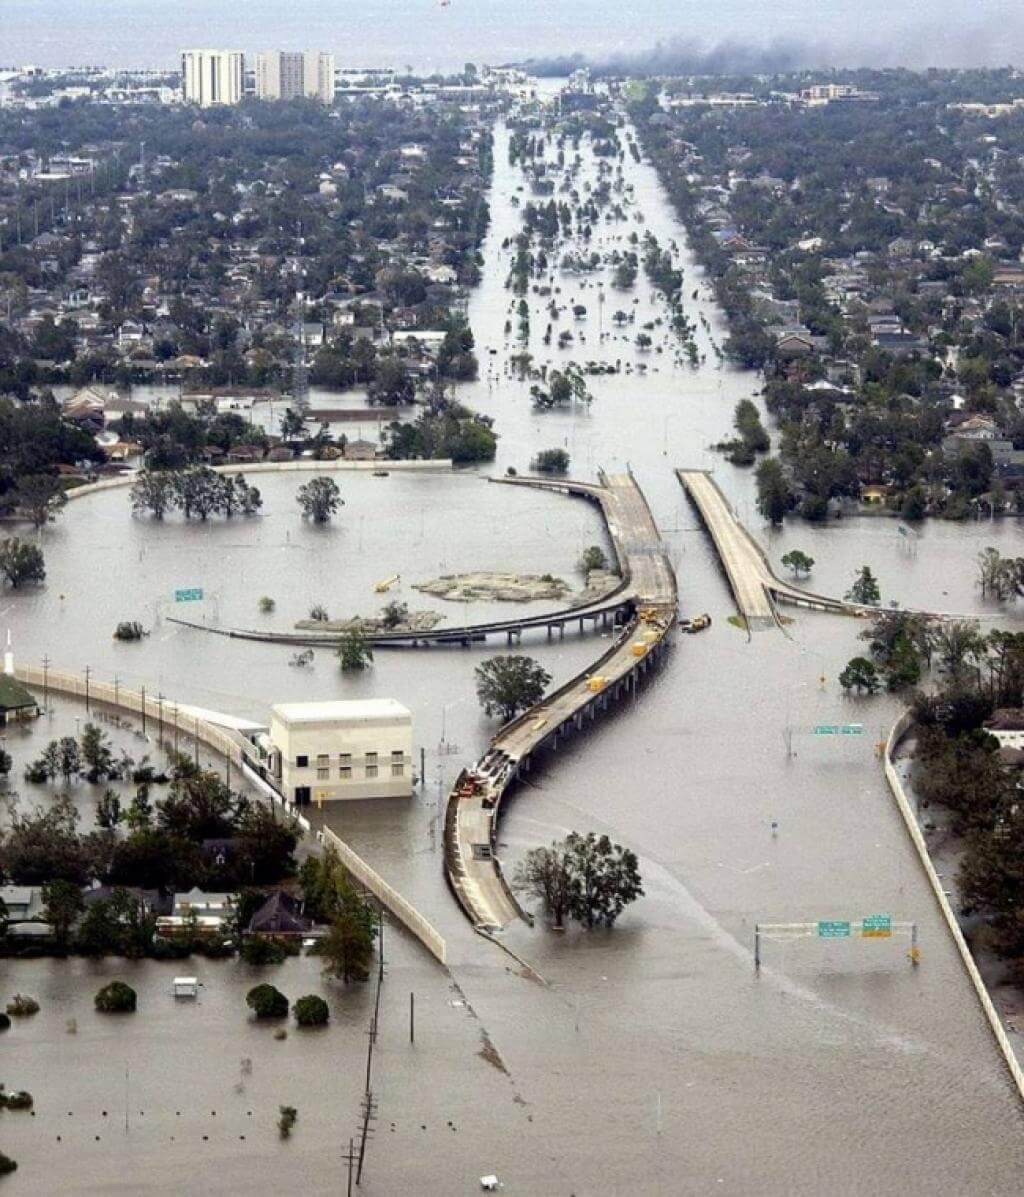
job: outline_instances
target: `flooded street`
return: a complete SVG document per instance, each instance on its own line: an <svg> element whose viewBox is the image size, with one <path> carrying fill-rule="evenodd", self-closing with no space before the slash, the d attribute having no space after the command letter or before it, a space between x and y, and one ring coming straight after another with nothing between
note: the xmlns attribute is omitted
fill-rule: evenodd
<svg viewBox="0 0 1024 1197"><path fill-rule="evenodd" d="M708 467L775 564L794 546L814 556L813 589L841 595L860 566L869 563L888 602L991 615L974 586L976 552L989 543L1008 553L1020 526L929 523L908 539L884 516L814 527L795 520L770 537L754 509L754 471L731 467L708 447L729 434L736 400L757 394L756 375L717 365L708 340L725 341L722 316L706 298L686 303L708 362L696 369L632 347L636 329L665 311L642 277L627 339L599 341L595 275L559 277L559 303L587 303L586 344L563 350L542 345L545 300L532 294L531 350L538 362L598 359L648 364L647 372L591 377L591 408L538 413L504 366L519 346L502 332L513 296L504 285L525 192L499 124L483 282L469 300L482 374L460 390L466 403L494 417L500 440L493 474L526 469L538 448L565 447L577 479L632 468L677 566L682 614L712 613L707 634L681 638L640 696L546 759L514 795L501 827L503 865L571 830L605 832L638 853L646 893L610 932L556 934L518 924L502 936L544 982L470 930L443 882L435 814L457 769L480 755L494 727L479 712L472 675L483 649L378 650L373 669L352 681L323 650L306 672L288 666L288 649L203 634L167 623L175 586L203 586L202 618L226 626L287 628L319 601L336 618L377 608L376 581L400 572L402 601L443 612L451 626L522 607L448 604L412 591L411 583L466 569L550 572L579 586L579 551L605 537L595 510L573 499L488 484L477 474L337 475L347 504L330 528L309 528L298 519L296 475L260 476L265 515L196 527L131 519L127 490L80 499L45 534L47 586L7 600L18 661L82 668L185 701L259 719L285 699L392 696L410 707L427 774L412 802L357 803L329 816L332 826L448 937L451 977L396 932L389 934L377 1079L379 1119L361 1192L439 1197L479 1191L479 1176L495 1171L509 1194L1017 1193L1024 1170L1020 1107L886 786L876 748L901 708L893 698L846 699L834 679L857 649L858 621L789 609L793 623L751 636L726 622L735 608L714 554L672 471ZM287 994L330 993L332 1027L279 1042L247 1021L243 997L255 971L237 962L0 961L4 990L34 993L44 1009L3 1036L5 1084L34 1092L37 1116L3 1113L3 1146L21 1165L4 1190L17 1193L271 1193L299 1184L310 1194L342 1191L341 1153L356 1128L371 990L325 987L313 959L265 971ZM760 977L753 974L753 923L856 918L883 911L918 924L923 963L912 970L902 940L769 943ZM688 296L701 278L651 167L625 159L622 170L646 223L601 223L593 247L610 250L634 228L677 243ZM597 636L522 640L559 683L600 653ZM93 1013L92 994L107 976L125 977L140 990L140 1013L119 1023ZM170 976L195 970L205 985L198 1004L174 1003ZM857 720L866 726L861 738L813 738L814 724ZM141 619L153 632L141 645L111 640L118 619ZM277 1106L300 1108L292 1140L277 1140ZM417 1043L408 1044L408 993L417 992ZM627 301L606 284L602 322ZM273 616L256 613L262 594L277 600ZM595 177L584 141L582 177Z"/></svg>

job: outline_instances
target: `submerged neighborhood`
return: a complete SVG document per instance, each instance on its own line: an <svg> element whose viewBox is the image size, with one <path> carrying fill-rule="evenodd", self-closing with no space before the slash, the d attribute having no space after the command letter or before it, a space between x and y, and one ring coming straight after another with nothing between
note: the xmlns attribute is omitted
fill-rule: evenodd
<svg viewBox="0 0 1024 1197"><path fill-rule="evenodd" d="M234 42L200 27L149 66L0 66L0 818L0 1039L0 1186L16 1192L281 1192L300 1169L309 1192L780 1193L850 1189L1013 1193L1020 1173L1024 727L1024 556L1015 545L1024 492L1024 79L1015 68L818 68L702 59L505 58L442 70L353 63L311 24L302 41L253 51L242 19Z"/></svg>

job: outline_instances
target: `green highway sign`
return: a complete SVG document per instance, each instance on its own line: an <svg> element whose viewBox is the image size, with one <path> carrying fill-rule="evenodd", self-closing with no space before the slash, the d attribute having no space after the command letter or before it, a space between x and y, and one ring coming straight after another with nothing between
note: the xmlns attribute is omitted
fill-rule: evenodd
<svg viewBox="0 0 1024 1197"><path fill-rule="evenodd" d="M842 938L851 936L851 925L849 921L819 921L817 925L819 938Z"/></svg>
<svg viewBox="0 0 1024 1197"><path fill-rule="evenodd" d="M874 915L865 917L862 921L862 928L861 933L863 937L887 938L892 936L892 919L890 915Z"/></svg>
<svg viewBox="0 0 1024 1197"><path fill-rule="evenodd" d="M845 736L859 736L863 734L863 724L859 724L816 725L813 729L813 734L817 736L828 736L832 735Z"/></svg>
<svg viewBox="0 0 1024 1197"><path fill-rule="evenodd" d="M190 588L176 589L174 593L175 602L186 602L201 601L203 598L203 592L202 588Z"/></svg>

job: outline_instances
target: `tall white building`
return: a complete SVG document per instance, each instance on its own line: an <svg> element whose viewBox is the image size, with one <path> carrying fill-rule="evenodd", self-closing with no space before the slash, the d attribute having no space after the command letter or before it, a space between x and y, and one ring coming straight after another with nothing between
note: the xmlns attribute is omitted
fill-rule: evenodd
<svg viewBox="0 0 1024 1197"><path fill-rule="evenodd" d="M263 52L257 55L255 77L257 98L264 100L288 100L303 96L315 99L328 105L334 102L335 55L318 51L278 51Z"/></svg>
<svg viewBox="0 0 1024 1197"><path fill-rule="evenodd" d="M330 53L315 51L306 51L303 56L304 60L304 95L328 105L333 104L335 92L335 56Z"/></svg>
<svg viewBox="0 0 1024 1197"><path fill-rule="evenodd" d="M218 105L235 105L242 101L244 90L244 54L240 51L198 50L187 50L182 52L182 81L184 101L206 107Z"/></svg>

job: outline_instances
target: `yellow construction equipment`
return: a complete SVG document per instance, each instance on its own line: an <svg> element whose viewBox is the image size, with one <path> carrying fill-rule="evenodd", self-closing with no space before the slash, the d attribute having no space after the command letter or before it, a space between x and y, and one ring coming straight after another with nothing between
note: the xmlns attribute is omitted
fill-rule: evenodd
<svg viewBox="0 0 1024 1197"><path fill-rule="evenodd" d="M588 690L593 693L599 693L607 686L608 680L605 676L595 675L587 679L586 685Z"/></svg>
<svg viewBox="0 0 1024 1197"><path fill-rule="evenodd" d="M400 575L395 575L380 582L375 585L375 592L380 593L386 593L394 584L400 580Z"/></svg>

